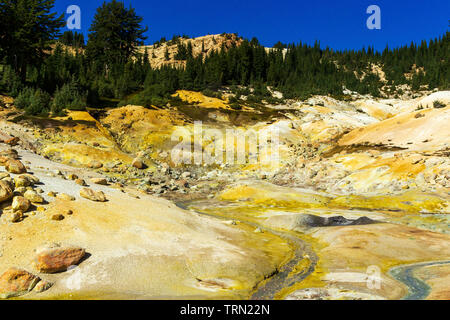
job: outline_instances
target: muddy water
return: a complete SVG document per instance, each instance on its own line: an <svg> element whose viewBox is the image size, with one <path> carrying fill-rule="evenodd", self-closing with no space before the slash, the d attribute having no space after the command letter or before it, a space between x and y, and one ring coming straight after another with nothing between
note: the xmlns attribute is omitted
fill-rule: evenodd
<svg viewBox="0 0 450 320"><path fill-rule="evenodd" d="M195 210L198 213L226 220L233 219L249 225L255 228L259 228L264 232L268 232L289 240L289 241L295 249L293 257L283 265L279 267L277 271L268 278L260 283L250 298L256 300L273 299L280 298L280 293L303 281L314 272L318 262L318 255L311 249L311 245L300 238L300 234L293 232L286 232L269 228L261 223L258 223L258 219L252 219L261 214L268 214L264 208L253 208L246 211L245 205L234 202L212 200L196 201L176 204L185 209ZM407 287L408 291L403 299L412 300L419 300L424 299L430 294L431 289L425 282L414 275L415 270L428 266L450 264L450 261L443 261L439 262L424 262L411 265L401 265L391 269L388 274ZM391 220L386 215L380 212L366 211L356 212L353 210L347 212L353 216L368 215L375 219L383 217L388 219L383 221ZM424 229L432 229L431 227L435 224L433 219L429 221L420 217L419 221L420 226ZM328 209L328 214L345 215L342 211ZM301 270L297 270L297 266L301 265L305 265ZM395 223L402 223L398 221Z"/></svg>
<svg viewBox="0 0 450 320"><path fill-rule="evenodd" d="M266 300L275 299L276 295L282 290L290 287L297 283L302 281L312 273L314 272L318 259L317 255L313 251L308 243L293 235L287 232L277 231L254 222L240 219L239 221L255 228L259 228L263 232L268 232L288 240L294 249L294 255L288 262L283 265L273 274L258 285L255 291L251 296L250 299L255 300ZM205 215L221 219L227 219L223 215L210 213L206 213L201 210L194 210L199 214ZM185 203L176 203L180 208L193 210L195 202L191 203L183 202ZM296 272L296 267L304 261L306 262L307 267L299 272Z"/></svg>
<svg viewBox="0 0 450 320"><path fill-rule="evenodd" d="M304 279L314 272L318 260L317 256L308 244L298 238L282 233L271 230L267 230L282 237L288 239L296 246L294 257L284 265L271 277L259 285L256 291L252 296L251 299L256 300L262 300L275 299L275 296L284 289L292 286L299 282L303 281ZM296 266L306 259L308 259L308 266L300 272L296 274L295 270ZM308 258L305 257L305 253L307 253Z"/></svg>
<svg viewBox="0 0 450 320"><path fill-rule="evenodd" d="M403 300L422 300L426 298L430 294L431 290L430 286L420 279L416 277L414 273L418 269L429 266L433 266L450 264L450 261L438 261L440 262L418 263L419 264L406 265L393 268L389 271L389 274L399 281L406 285L408 289L407 295L403 297Z"/></svg>

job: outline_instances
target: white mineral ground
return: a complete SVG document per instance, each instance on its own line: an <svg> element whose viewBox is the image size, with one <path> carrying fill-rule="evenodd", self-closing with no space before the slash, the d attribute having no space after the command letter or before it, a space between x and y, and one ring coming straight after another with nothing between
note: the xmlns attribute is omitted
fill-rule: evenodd
<svg viewBox="0 0 450 320"><path fill-rule="evenodd" d="M283 262L285 254L289 255L289 245L276 237L256 234L242 228L233 228L216 219L200 216L195 213L180 209L166 200L134 191L139 200L126 192L106 186L90 185L93 190L103 190L109 202L94 202L80 197L79 192L82 187L53 173L56 169L66 173L74 173L86 180L100 175L84 169L79 169L56 163L27 151L20 150L21 161L30 163L30 171L41 180L44 198L50 203L39 207L45 207L46 211L35 210L27 213L27 217L20 223L0 222L0 271L12 266L17 266L33 272L32 262L37 248L50 244L71 245L84 247L90 256L74 269L60 274L42 275L43 279L55 281L55 285L48 291L40 294L30 293L26 298L176 298L245 298L256 284ZM65 201L46 196L49 191L68 194L76 197L76 201ZM61 221L52 221L49 216L70 208L74 213ZM280 252L276 255L270 254L275 250Z"/></svg>

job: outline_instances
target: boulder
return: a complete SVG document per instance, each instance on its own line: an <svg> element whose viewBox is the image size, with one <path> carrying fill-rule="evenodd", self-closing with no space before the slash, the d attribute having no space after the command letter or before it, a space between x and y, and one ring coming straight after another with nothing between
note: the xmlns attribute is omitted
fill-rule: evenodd
<svg viewBox="0 0 450 320"><path fill-rule="evenodd" d="M25 167L21 161L13 159L9 159L6 163L5 167L7 171L11 173L18 174L26 173L27 171Z"/></svg>
<svg viewBox="0 0 450 320"><path fill-rule="evenodd" d="M86 182L82 179L76 179L75 182L76 184L82 186L86 186Z"/></svg>
<svg viewBox="0 0 450 320"><path fill-rule="evenodd" d="M51 219L56 221L60 221L64 219L64 216L61 214L53 214L51 217Z"/></svg>
<svg viewBox="0 0 450 320"><path fill-rule="evenodd" d="M64 193L60 193L56 195L56 198L61 200L68 201L74 201L75 199L76 198L72 196Z"/></svg>
<svg viewBox="0 0 450 320"><path fill-rule="evenodd" d="M18 154L16 150L12 149L8 149L0 152L0 156L8 158L16 159L18 158Z"/></svg>
<svg viewBox="0 0 450 320"><path fill-rule="evenodd" d="M29 190L24 193L24 197L33 203L42 203L44 202L44 198L34 191L33 190Z"/></svg>
<svg viewBox="0 0 450 320"><path fill-rule="evenodd" d="M24 193L28 190L27 187L16 187L14 190L14 195L19 195L23 196Z"/></svg>
<svg viewBox="0 0 450 320"><path fill-rule="evenodd" d="M5 217L6 220L10 222L15 223L22 221L23 217L23 215L22 211L7 211L2 214L2 217Z"/></svg>
<svg viewBox="0 0 450 320"><path fill-rule="evenodd" d="M141 159L137 158L135 158L132 163L132 166L138 169L144 169L146 167L144 163Z"/></svg>
<svg viewBox="0 0 450 320"><path fill-rule="evenodd" d="M4 165L2 166L6 165L6 164L10 158L5 156L1 156L0 154L0 165Z"/></svg>
<svg viewBox="0 0 450 320"><path fill-rule="evenodd" d="M94 201L103 202L107 201L106 200L105 194L101 191L96 192L89 188L84 188L80 190L80 196L87 199Z"/></svg>
<svg viewBox="0 0 450 320"><path fill-rule="evenodd" d="M181 178L186 179L190 177L191 177L191 173L187 171L185 173L184 171L181 175Z"/></svg>
<svg viewBox="0 0 450 320"><path fill-rule="evenodd" d="M15 189L14 182L14 181L12 177L5 177L7 178L3 178L2 181L6 183L10 186L10 188L14 190Z"/></svg>
<svg viewBox="0 0 450 320"><path fill-rule="evenodd" d="M78 179L78 176L75 174L69 174L67 177L68 180L74 180Z"/></svg>
<svg viewBox="0 0 450 320"><path fill-rule="evenodd" d="M176 186L181 187L189 187L189 182L188 184L187 180L183 179L179 180L178 180L175 182Z"/></svg>
<svg viewBox="0 0 450 320"><path fill-rule="evenodd" d="M7 178L11 177L10 176L10 174L6 172L0 172L0 180Z"/></svg>
<svg viewBox="0 0 450 320"><path fill-rule="evenodd" d="M65 248L55 248L45 249L38 253L35 259L34 263L37 270L42 273L54 273L66 271L70 266L74 266L78 264L85 255L85 250L81 248L77 247L67 247Z"/></svg>
<svg viewBox="0 0 450 320"><path fill-rule="evenodd" d="M57 193L53 191L50 191L46 194L51 197L56 197L57 195Z"/></svg>
<svg viewBox="0 0 450 320"><path fill-rule="evenodd" d="M108 183L106 179L104 178L92 178L90 179L92 183L102 185L107 185Z"/></svg>
<svg viewBox="0 0 450 320"><path fill-rule="evenodd" d="M17 196L13 198L12 207L12 208L14 212L18 211L25 212L29 209L31 204L29 200L21 196Z"/></svg>
<svg viewBox="0 0 450 320"><path fill-rule="evenodd" d="M17 188L22 187L26 187L31 186L31 181L28 179L22 176L19 176L14 178L15 187Z"/></svg>
<svg viewBox="0 0 450 320"><path fill-rule="evenodd" d="M35 287L33 291L39 293L41 293L49 289L53 286L53 282L52 284L51 282L42 280L43 281L38 282L38 283Z"/></svg>
<svg viewBox="0 0 450 320"><path fill-rule="evenodd" d="M12 267L5 272L0 276L0 298L6 299L11 297L15 297L23 295L31 291L36 285L40 280L38 277L24 270Z"/></svg>
<svg viewBox="0 0 450 320"><path fill-rule="evenodd" d="M20 139L17 137L14 137L4 140L4 143L7 144L11 146L15 146L19 143Z"/></svg>
<svg viewBox="0 0 450 320"><path fill-rule="evenodd" d="M13 189L10 185L10 184L3 180L0 180L0 203L8 200L13 197Z"/></svg>
<svg viewBox="0 0 450 320"><path fill-rule="evenodd" d="M27 173L25 174L23 174L18 177L20 177L28 180L32 186L33 185L38 184L40 182L39 178L38 178L35 176L31 174Z"/></svg>
<svg viewBox="0 0 450 320"><path fill-rule="evenodd" d="M102 167L103 165L102 163L96 160L92 160L94 161L91 161L88 165L89 168L98 169Z"/></svg>

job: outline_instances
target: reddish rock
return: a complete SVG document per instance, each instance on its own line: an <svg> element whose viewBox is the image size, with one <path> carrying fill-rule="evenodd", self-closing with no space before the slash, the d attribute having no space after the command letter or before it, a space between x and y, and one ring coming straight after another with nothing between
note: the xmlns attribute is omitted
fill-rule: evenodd
<svg viewBox="0 0 450 320"><path fill-rule="evenodd" d="M40 280L38 277L24 270L13 267L9 269L0 276L0 298L6 299L7 298L20 296L25 294L31 291L36 285Z"/></svg>
<svg viewBox="0 0 450 320"><path fill-rule="evenodd" d="M59 248L45 249L39 253L35 260L35 266L38 271L44 273L54 273L61 272L65 271L71 266L77 265L85 255L85 250L81 248L75 247L69 247L67 248Z"/></svg>
<svg viewBox="0 0 450 320"><path fill-rule="evenodd" d="M10 158L9 157L0 155L0 165L6 165L6 164Z"/></svg>
<svg viewBox="0 0 450 320"><path fill-rule="evenodd" d="M19 143L20 139L17 137L13 137L11 138L6 140L3 142L11 146L15 146Z"/></svg>

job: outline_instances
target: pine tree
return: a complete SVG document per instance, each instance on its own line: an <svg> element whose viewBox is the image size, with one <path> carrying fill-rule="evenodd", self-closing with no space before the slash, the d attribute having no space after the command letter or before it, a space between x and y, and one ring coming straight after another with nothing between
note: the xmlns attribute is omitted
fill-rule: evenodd
<svg viewBox="0 0 450 320"><path fill-rule="evenodd" d="M125 64L129 58L135 55L137 46L143 45L143 41L147 38L144 34L149 29L141 26L143 18L137 15L132 7L126 10L124 3L114 0L108 3L104 2L102 6L98 8L91 26L88 40L86 54L91 61L95 61L107 66L107 68L113 68L113 64Z"/></svg>
<svg viewBox="0 0 450 320"><path fill-rule="evenodd" d="M170 56L169 54L168 47L166 47L164 53L164 57L166 61L170 60Z"/></svg>
<svg viewBox="0 0 450 320"><path fill-rule="evenodd" d="M84 34L80 33L71 31L65 31L61 36L59 39L60 42L65 45L70 46L77 48L81 48L85 46Z"/></svg>
<svg viewBox="0 0 450 320"><path fill-rule="evenodd" d="M63 20L63 15L59 17L53 12L54 0L3 0L0 4L1 19L3 24L0 30L0 40L1 54L6 57L6 62L13 66L15 71L20 75L22 81L26 81L27 67L30 65L40 65L51 49L49 45L58 36L59 29L64 25Z"/></svg>

